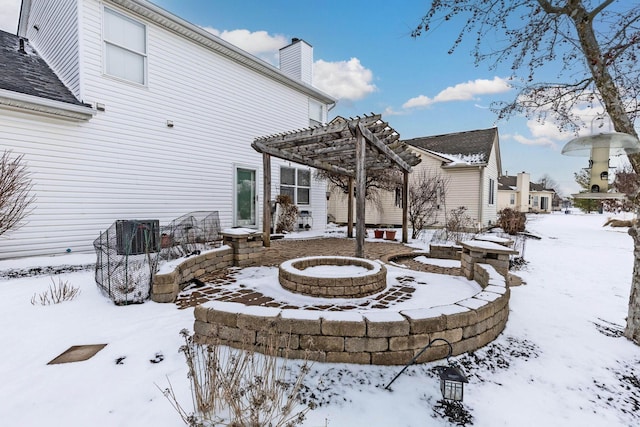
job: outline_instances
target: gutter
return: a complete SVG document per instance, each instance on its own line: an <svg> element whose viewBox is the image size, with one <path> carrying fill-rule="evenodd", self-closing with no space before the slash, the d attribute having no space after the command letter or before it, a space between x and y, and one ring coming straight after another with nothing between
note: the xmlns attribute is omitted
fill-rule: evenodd
<svg viewBox="0 0 640 427"><path fill-rule="evenodd" d="M486 165L482 165L478 167L480 171L479 198L478 212L479 230L483 228L483 217L484 211L483 207L484 197L484 184Z"/></svg>
<svg viewBox="0 0 640 427"><path fill-rule="evenodd" d="M86 121L92 118L96 113L94 109L85 105L79 105L62 102L6 90L0 88L0 107L5 107L18 110L26 110L60 118L77 121Z"/></svg>

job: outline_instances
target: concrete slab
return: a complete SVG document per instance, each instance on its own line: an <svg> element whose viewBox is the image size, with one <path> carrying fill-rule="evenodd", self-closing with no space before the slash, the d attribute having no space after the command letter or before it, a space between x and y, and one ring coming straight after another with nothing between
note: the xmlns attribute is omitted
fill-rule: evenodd
<svg viewBox="0 0 640 427"><path fill-rule="evenodd" d="M77 345L71 347L49 362L48 361L48 365L75 362L87 360L94 356L94 355L108 344L94 344L92 345Z"/></svg>

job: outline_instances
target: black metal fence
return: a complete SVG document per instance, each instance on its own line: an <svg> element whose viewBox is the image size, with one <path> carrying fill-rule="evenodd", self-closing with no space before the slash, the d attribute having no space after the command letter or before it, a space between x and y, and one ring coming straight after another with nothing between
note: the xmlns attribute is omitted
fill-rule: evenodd
<svg viewBox="0 0 640 427"><path fill-rule="evenodd" d="M118 305L124 305L143 302L149 298L153 279L160 265L164 262L206 251L220 246L221 240L219 215L217 211L196 211L182 216L161 227L158 220L117 220L93 242L97 257L95 271L95 280L100 289Z"/></svg>

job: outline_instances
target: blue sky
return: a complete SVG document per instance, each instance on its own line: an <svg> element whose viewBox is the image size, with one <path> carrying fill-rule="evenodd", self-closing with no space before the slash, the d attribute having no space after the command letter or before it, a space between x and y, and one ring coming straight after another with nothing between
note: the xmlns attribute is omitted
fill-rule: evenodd
<svg viewBox="0 0 640 427"><path fill-rule="evenodd" d="M373 112L382 113L384 118L404 139L498 126L499 130L503 173L529 172L534 181L547 173L557 182L565 196L578 190L572 174L587 165L587 159L562 156L559 150L573 135L559 133L552 123L541 124L519 117L496 122L496 115L487 108L494 101L512 99L515 95L508 82L509 68L491 70L488 63L475 68L468 43L459 47L453 55L447 54L459 27L455 22L444 23L426 36L414 39L409 36L428 6L428 1L410 0L399 2L368 0L325 0L321 2L280 0L200 0L153 0L156 4L192 23L203 27L226 40L263 59L276 65L278 49L288 44L293 37L304 39L314 47L314 85L340 99L330 114L352 117ZM0 29L15 33L20 0L0 0ZM559 68L550 63L545 74L554 76Z"/></svg>

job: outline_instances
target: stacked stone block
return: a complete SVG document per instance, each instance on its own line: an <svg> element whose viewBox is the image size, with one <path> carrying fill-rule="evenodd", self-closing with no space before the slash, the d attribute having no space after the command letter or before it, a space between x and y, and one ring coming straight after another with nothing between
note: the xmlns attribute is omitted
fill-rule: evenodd
<svg viewBox="0 0 640 427"><path fill-rule="evenodd" d="M233 265L239 267L245 267L260 264L264 250L262 233L234 233L222 232L223 244L232 248L233 254Z"/></svg>
<svg viewBox="0 0 640 427"><path fill-rule="evenodd" d="M172 272L164 274L155 274L153 281L151 295L153 301L161 303L174 302L183 285L188 282L209 272L229 267L233 264L233 254L231 248L224 246L218 249L198 255L193 255L177 266Z"/></svg>
<svg viewBox="0 0 640 427"><path fill-rule="evenodd" d="M461 258L462 247L455 245L446 245L430 244L429 257L433 258L446 259L460 260Z"/></svg>
<svg viewBox="0 0 640 427"><path fill-rule="evenodd" d="M460 242L462 247L461 262L462 273L466 278L470 280L474 279L474 267L476 263L483 263L492 265L502 276L507 277L509 270L509 259L511 254L517 254L517 251L496 243L480 241L471 241Z"/></svg>
<svg viewBox="0 0 640 427"><path fill-rule="evenodd" d="M501 333L507 321L509 309L508 304L510 293L504 278L490 265L476 263L474 267L478 272L479 283L484 289L473 297L446 306L398 311L328 312L245 306L241 304L212 301L196 307L194 328L196 341L205 344L219 343L238 348L257 347L258 352L265 337L274 332L279 334L281 350L293 358L304 358L324 362L388 365L404 365L434 338L444 338L452 344L454 355L477 349L489 343ZM417 362L421 363L446 357L449 346L445 345L435 345L421 356Z"/></svg>
<svg viewBox="0 0 640 427"><path fill-rule="evenodd" d="M217 250L198 255L194 255L187 258L170 273L154 275L151 293L151 301L162 303L174 302L185 284L194 279L215 271L232 266L245 267L260 264L263 251L262 234L252 233L223 233L223 246Z"/></svg>
<svg viewBox="0 0 640 427"><path fill-rule="evenodd" d="M310 257L287 261L279 266L279 281L282 287L292 292L315 297L334 298L362 298L380 292L386 288L386 268L381 265L373 265L371 261L363 259L346 257ZM365 268L372 273L351 277L316 277L303 274L305 269L312 266L327 265L344 266L353 265Z"/></svg>

